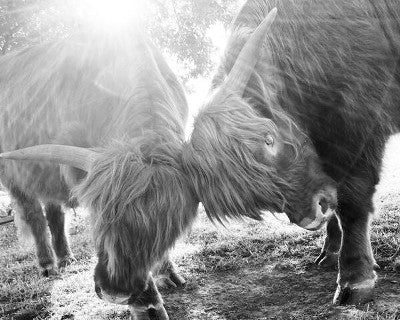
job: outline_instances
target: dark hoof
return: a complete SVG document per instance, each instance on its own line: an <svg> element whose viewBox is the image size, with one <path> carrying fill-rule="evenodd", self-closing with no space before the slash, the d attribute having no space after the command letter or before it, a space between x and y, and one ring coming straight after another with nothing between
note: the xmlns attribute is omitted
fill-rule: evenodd
<svg viewBox="0 0 400 320"><path fill-rule="evenodd" d="M162 306L157 309L153 308L150 308L148 311L149 319L152 320L169 320L169 317L164 307Z"/></svg>
<svg viewBox="0 0 400 320"><path fill-rule="evenodd" d="M171 281L177 286L175 287L182 288L186 286L186 280L181 276L177 273L172 273L170 276Z"/></svg>
<svg viewBox="0 0 400 320"><path fill-rule="evenodd" d="M156 281L156 286L160 289L168 289L181 288L185 287L186 283L185 279L179 275L177 274L172 274L168 276L164 275L160 276L158 276L155 281Z"/></svg>
<svg viewBox="0 0 400 320"><path fill-rule="evenodd" d="M319 256L315 259L314 263L318 265L319 265L319 264L326 255L326 251L322 251Z"/></svg>
<svg viewBox="0 0 400 320"><path fill-rule="evenodd" d="M129 307L131 314L131 320L169 320L169 317L163 305L161 305L156 308L152 307L147 309L142 307L136 308L132 306Z"/></svg>
<svg viewBox="0 0 400 320"><path fill-rule="evenodd" d="M393 268L394 271L400 273L400 258L399 258L395 260Z"/></svg>
<svg viewBox="0 0 400 320"><path fill-rule="evenodd" d="M338 286L336 291L334 297L333 303L337 305L360 305L364 304L373 300L373 296L374 286L370 286L373 282L368 280L363 283L357 285L341 287L342 286Z"/></svg>
<svg viewBox="0 0 400 320"><path fill-rule="evenodd" d="M170 278L166 277L157 277L155 280L156 285L158 289L169 289L178 287L176 285Z"/></svg>
<svg viewBox="0 0 400 320"><path fill-rule="evenodd" d="M58 275L58 271L56 267L52 265L50 265L41 269L41 275L45 277L49 277Z"/></svg>
<svg viewBox="0 0 400 320"><path fill-rule="evenodd" d="M76 262L76 258L75 260L74 256L68 256L64 257L65 258L59 260L58 262L58 266L61 270L62 269L70 265L74 262Z"/></svg>
<svg viewBox="0 0 400 320"><path fill-rule="evenodd" d="M316 264L320 267L324 269L328 269L337 270L338 260L338 254L336 253L331 252L327 251L323 251L315 261Z"/></svg>

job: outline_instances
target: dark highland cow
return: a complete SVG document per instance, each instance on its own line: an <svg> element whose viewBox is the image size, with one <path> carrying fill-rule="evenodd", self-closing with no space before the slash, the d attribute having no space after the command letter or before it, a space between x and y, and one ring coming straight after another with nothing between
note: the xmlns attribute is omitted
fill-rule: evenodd
<svg viewBox="0 0 400 320"><path fill-rule="evenodd" d="M362 303L370 300L377 277L374 268L375 262L371 248L369 231L373 208L372 197L379 179L382 155L387 138L400 127L400 4L397 0L291 0L248 0L234 22L225 55L214 79L210 98L195 120L193 133L184 153L184 162L209 216L219 220L227 216L246 215L258 219L262 210L287 212L290 220L307 229L317 229L328 219L326 242L317 262L324 265L339 261L338 287L333 302L343 304ZM335 215L330 214L336 205L334 187L337 187L338 206Z"/></svg>
<svg viewBox="0 0 400 320"><path fill-rule="evenodd" d="M54 250L60 266L73 259L64 230L64 215L60 204L70 204L70 186L74 187L73 194L78 201L90 208L95 246L98 258L94 277L96 291L99 297L112 302L131 305L134 317L148 319L147 309L152 307L160 320L168 318L151 273L156 268L166 275L165 282L180 286L185 282L176 272L168 257L168 250L194 219L198 203L181 166L181 152L184 136L184 123L187 117L187 106L183 89L157 49L139 34L126 35L123 39L90 32L48 44L40 45L2 58L0 62L0 93L1 149L3 157L29 161L0 161L1 180L18 204L18 213L29 226L36 241L39 264L45 273L56 272ZM46 218L52 235L53 247L46 236ZM6 152L23 147L29 147L15 152ZM46 216L42 212L41 204L44 205Z"/></svg>

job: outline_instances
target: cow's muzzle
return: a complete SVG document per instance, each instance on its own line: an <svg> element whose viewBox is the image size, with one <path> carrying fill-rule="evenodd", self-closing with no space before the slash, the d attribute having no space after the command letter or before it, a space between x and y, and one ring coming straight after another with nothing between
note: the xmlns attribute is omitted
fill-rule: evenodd
<svg viewBox="0 0 400 320"><path fill-rule="evenodd" d="M109 294L99 286L97 285L95 285L95 291L98 297L101 299L111 303L122 305L128 305L131 300L131 296L127 295L113 295Z"/></svg>
<svg viewBox="0 0 400 320"><path fill-rule="evenodd" d="M312 210L315 215L303 218L298 224L301 227L305 229L314 231L320 229L329 219L335 213L337 206L337 193L335 188L331 187L327 187L319 192L313 197L312 202Z"/></svg>

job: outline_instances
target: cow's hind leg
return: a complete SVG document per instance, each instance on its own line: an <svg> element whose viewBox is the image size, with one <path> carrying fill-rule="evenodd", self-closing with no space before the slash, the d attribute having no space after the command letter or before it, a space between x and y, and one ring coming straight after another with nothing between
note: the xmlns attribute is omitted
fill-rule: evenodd
<svg viewBox="0 0 400 320"><path fill-rule="evenodd" d="M146 289L132 305L130 305L130 309L132 317L132 320L168 320L169 318L167 313L165 309L163 300L158 290L153 278L150 276Z"/></svg>
<svg viewBox="0 0 400 320"><path fill-rule="evenodd" d="M157 287L162 288L169 288L184 287L186 283L185 279L181 276L179 274L176 269L175 264L168 258L164 260L164 261L160 267L159 270L156 271L157 275L156 280Z"/></svg>
<svg viewBox="0 0 400 320"><path fill-rule="evenodd" d="M333 269L337 268L338 262L338 256L341 244L341 238L342 234L337 217L333 215L328 222L327 227L327 233L323 247L319 256L315 261L315 263L324 268L333 268Z"/></svg>
<svg viewBox="0 0 400 320"><path fill-rule="evenodd" d="M44 276L48 276L57 274L57 269L55 263L54 255L50 241L47 232L47 226L46 219L43 213L42 208L38 200L25 194L15 187L10 190L11 195L15 199L17 206L17 213L20 223L24 223L29 227L35 242L38 261L41 268L41 272Z"/></svg>
<svg viewBox="0 0 400 320"><path fill-rule="evenodd" d="M69 264L75 260L69 245L68 238L65 228L65 214L62 209L61 205L48 202L45 207L46 217L48 222L52 237L52 241L54 250L58 259L58 267L60 268L64 267Z"/></svg>

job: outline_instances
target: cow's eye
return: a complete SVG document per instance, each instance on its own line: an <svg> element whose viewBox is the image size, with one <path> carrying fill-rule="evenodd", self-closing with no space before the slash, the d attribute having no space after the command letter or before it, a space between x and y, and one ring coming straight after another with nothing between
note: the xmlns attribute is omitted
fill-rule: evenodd
<svg viewBox="0 0 400 320"><path fill-rule="evenodd" d="M273 147L274 145L274 139L272 135L268 135L265 140L266 145L270 147Z"/></svg>

